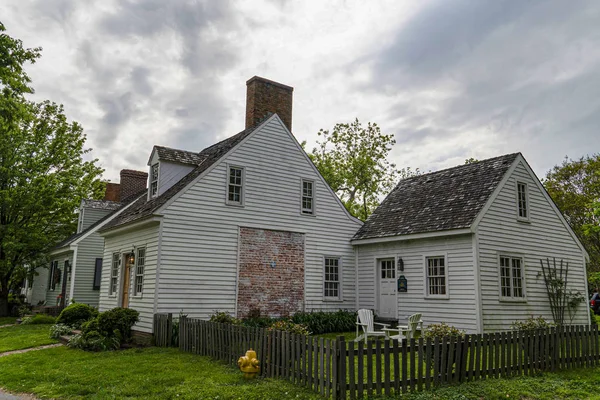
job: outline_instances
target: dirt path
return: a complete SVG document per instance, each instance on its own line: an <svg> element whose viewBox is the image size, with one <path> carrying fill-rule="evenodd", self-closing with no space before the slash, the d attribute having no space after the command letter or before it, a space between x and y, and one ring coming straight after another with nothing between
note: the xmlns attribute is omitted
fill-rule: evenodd
<svg viewBox="0 0 600 400"><path fill-rule="evenodd" d="M36 347L18 350L8 351L9 352L0 353L0 357L8 356L8 355L25 353L27 352L41 350L56 347L64 345L61 343L55 343L57 344L53 344ZM0 397L0 400L2 400L2 397Z"/></svg>
<svg viewBox="0 0 600 400"><path fill-rule="evenodd" d="M6 392L1 389L0 390L0 400L37 400L37 398L32 395L28 394L13 394Z"/></svg>
<svg viewBox="0 0 600 400"><path fill-rule="evenodd" d="M7 324L5 325L0 325L0 328L11 327L11 326L15 326L17 324ZM1 397L0 399L1 400Z"/></svg>

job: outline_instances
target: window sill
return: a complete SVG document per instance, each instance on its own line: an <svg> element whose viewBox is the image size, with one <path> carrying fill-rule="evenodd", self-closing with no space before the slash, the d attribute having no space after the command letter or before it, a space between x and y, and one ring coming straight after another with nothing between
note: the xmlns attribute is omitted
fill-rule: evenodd
<svg viewBox="0 0 600 400"><path fill-rule="evenodd" d="M500 297L499 300L499 302L504 303L527 303L527 299L525 298L516 298L504 297Z"/></svg>
<svg viewBox="0 0 600 400"><path fill-rule="evenodd" d="M517 221L522 223L531 224L531 222L529 218L523 218L517 217Z"/></svg>
<svg viewBox="0 0 600 400"><path fill-rule="evenodd" d="M424 296L424 299L427 300L447 300L450 298L449 295L431 295L429 296Z"/></svg>
<svg viewBox="0 0 600 400"><path fill-rule="evenodd" d="M244 208L245 207L244 204L233 203L225 201L227 202L224 203L228 206L240 208Z"/></svg>
<svg viewBox="0 0 600 400"><path fill-rule="evenodd" d="M325 297L321 300L323 300L323 302L332 303L342 303L343 301L343 299L337 298L329 298Z"/></svg>
<svg viewBox="0 0 600 400"><path fill-rule="evenodd" d="M316 214L314 213L309 214L307 213L300 212L300 215L306 217L316 217Z"/></svg>

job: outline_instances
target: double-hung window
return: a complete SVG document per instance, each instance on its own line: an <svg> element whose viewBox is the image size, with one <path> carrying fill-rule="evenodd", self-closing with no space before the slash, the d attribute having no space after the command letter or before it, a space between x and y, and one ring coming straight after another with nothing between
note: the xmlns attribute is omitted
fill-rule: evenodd
<svg viewBox="0 0 600 400"><path fill-rule="evenodd" d="M528 221L529 219L529 211L528 192L528 188L526 183L521 182L517 182L517 198L518 218L519 220Z"/></svg>
<svg viewBox="0 0 600 400"><path fill-rule="evenodd" d="M49 277L48 288L50 290L55 290L56 286L60 283L61 279L61 272L59 268L58 267L58 260L55 260L50 263Z"/></svg>
<svg viewBox="0 0 600 400"><path fill-rule="evenodd" d="M340 280L340 269L341 265L340 258L334 257L325 257L324 262L324 299L337 300L341 299Z"/></svg>
<svg viewBox="0 0 600 400"><path fill-rule="evenodd" d="M448 293L447 287L448 273L445 256L425 257L426 267L426 295L433 297L447 297Z"/></svg>
<svg viewBox="0 0 600 400"><path fill-rule="evenodd" d="M158 190L159 168L159 164L157 163L151 166L151 175L150 186L151 196L154 197L158 194Z"/></svg>
<svg viewBox="0 0 600 400"><path fill-rule="evenodd" d="M500 292L501 298L508 299L525 299L524 282L524 267L523 258L519 257L501 255L499 258L500 266Z"/></svg>
<svg viewBox="0 0 600 400"><path fill-rule="evenodd" d="M114 295L117 291L118 278L120 262L120 253L114 253L113 255L112 262L110 278L109 293L110 295Z"/></svg>
<svg viewBox="0 0 600 400"><path fill-rule="evenodd" d="M314 215L314 182L310 180L306 180L302 179L302 192L301 203L302 201L301 212L303 214L310 215Z"/></svg>
<svg viewBox="0 0 600 400"><path fill-rule="evenodd" d="M240 167L230 166L228 168L228 182L227 199L227 203L233 205L243 205L243 200L244 192L243 194L244 176L244 169Z"/></svg>
<svg viewBox="0 0 600 400"><path fill-rule="evenodd" d="M144 270L145 264L145 248L138 248L137 253L135 275L134 295L140 295L143 291Z"/></svg>

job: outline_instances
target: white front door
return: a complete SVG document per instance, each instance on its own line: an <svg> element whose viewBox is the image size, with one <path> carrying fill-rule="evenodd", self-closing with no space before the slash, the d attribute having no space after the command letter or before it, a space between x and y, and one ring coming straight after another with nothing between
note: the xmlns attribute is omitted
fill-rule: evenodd
<svg viewBox="0 0 600 400"><path fill-rule="evenodd" d="M395 259L382 259L378 261L377 269L378 267L379 287L379 308L378 313L379 317L394 319L397 319L397 294L396 296L397 289Z"/></svg>

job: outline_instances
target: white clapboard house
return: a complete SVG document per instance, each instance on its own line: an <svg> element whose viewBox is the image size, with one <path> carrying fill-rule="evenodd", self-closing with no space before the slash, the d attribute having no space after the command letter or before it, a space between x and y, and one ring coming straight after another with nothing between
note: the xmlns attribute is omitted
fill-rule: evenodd
<svg viewBox="0 0 600 400"><path fill-rule="evenodd" d="M518 153L502 156L402 180L352 238L358 261L358 307L374 309L380 317L404 320L411 314L422 313L425 324L446 322L471 332L483 332L508 329L513 321L540 316L553 320L540 261L555 258L569 263L568 287L587 295L586 260L590 257L522 155ZM589 324L589 315L586 302L579 305L573 323Z"/></svg>
<svg viewBox="0 0 600 400"><path fill-rule="evenodd" d="M99 230L105 241L100 298L100 311L118 306L129 307L140 311L140 321L135 328L141 332L151 332L153 314L159 312L183 313L193 317L206 318L217 309L239 316L254 314L277 316L289 315L299 310L325 310L354 309L356 305L355 254L350 240L362 224L348 213L338 198L323 179L291 132L293 88L255 76L247 82L246 129L200 152L186 151L154 146L149 158L149 187L146 195Z"/></svg>

